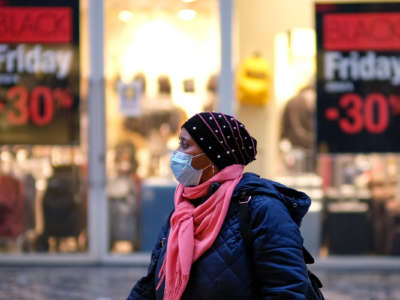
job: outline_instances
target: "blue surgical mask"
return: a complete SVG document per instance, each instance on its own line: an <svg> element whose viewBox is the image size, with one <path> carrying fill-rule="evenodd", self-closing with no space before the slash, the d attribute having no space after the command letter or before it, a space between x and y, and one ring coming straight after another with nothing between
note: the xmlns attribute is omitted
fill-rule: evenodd
<svg viewBox="0 0 400 300"><path fill-rule="evenodd" d="M192 167L192 159L201 155L205 155L205 153L201 153L197 155L193 156L192 155L177 151L174 151L171 157L170 162L170 167L174 175L178 182L185 186L195 186L199 184L202 175L204 170L211 166L211 164L206 167L202 169L198 170Z"/></svg>

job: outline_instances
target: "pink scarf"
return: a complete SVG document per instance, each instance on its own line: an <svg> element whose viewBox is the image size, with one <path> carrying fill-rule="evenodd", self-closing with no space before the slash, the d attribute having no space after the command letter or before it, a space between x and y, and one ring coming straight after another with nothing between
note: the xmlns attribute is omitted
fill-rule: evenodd
<svg viewBox="0 0 400 300"><path fill-rule="evenodd" d="M157 286L157 290L165 278L165 283L164 300L179 300L183 293L188 282L192 263L198 259L204 252L210 248L219 233L227 213L234 189L242 177L244 166L236 163L225 168L207 181L197 186L191 187L184 187L180 183L176 189L174 198L175 210L170 221L171 227L167 247L167 251L159 275L160 280ZM214 194L209 197L206 201L196 208L188 199L196 199L206 195L210 186L213 182L219 182L221 185Z"/></svg>

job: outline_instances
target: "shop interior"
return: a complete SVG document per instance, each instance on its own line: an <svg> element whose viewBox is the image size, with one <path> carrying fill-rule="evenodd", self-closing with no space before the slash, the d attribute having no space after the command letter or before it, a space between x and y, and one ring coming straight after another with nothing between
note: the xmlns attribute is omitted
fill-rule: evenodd
<svg viewBox="0 0 400 300"><path fill-rule="evenodd" d="M235 104L238 117L244 121L260 142L259 157L247 169L306 192L314 202L302 226L305 243L314 255L400 255L400 209L399 186L400 158L394 154L331 155L317 152L314 145L316 95L315 90L315 38L312 1L296 1L296 7L287 9L294 1L258 1L251 8L246 1L235 1L233 43L234 88L238 99ZM182 122L196 112L216 109L218 74L220 58L218 0L138 0L123 1L105 0L105 75L107 155L106 160L109 221L109 253L120 255L148 251L147 244L158 235L157 207L167 210L171 205L167 202L176 184L169 169L169 157L178 145L177 135ZM74 253L88 251L87 217L88 203L87 145L88 33L84 26L87 22L87 1L81 1L81 8L81 145L75 146L4 145L0 147L0 253ZM274 13L287 11L280 21L272 22ZM297 6L303 7L304 14L293 15ZM159 218L170 213L166 210Z"/></svg>

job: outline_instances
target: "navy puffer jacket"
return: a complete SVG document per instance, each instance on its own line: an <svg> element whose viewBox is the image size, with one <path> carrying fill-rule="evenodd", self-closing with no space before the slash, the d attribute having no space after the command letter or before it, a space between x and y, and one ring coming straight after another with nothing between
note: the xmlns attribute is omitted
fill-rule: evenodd
<svg viewBox="0 0 400 300"><path fill-rule="evenodd" d="M249 204L251 236L253 241L252 254L247 251L240 231L239 212L239 206L238 201L232 201L225 220L220 232L212 247L201 256L192 266L189 282L181 299L199 300L226 299L234 300L259 299L304 299L308 284L307 270L303 259L302 248L303 240L299 230L300 222L310 206L310 200L307 195L270 180L264 179L253 173L246 173L235 189L232 199L236 199L242 191L253 195ZM162 229L159 239L153 251L148 274L136 283L127 300L152 299L162 300L163 296L164 284L157 290L158 274L165 255L169 229L168 222Z"/></svg>

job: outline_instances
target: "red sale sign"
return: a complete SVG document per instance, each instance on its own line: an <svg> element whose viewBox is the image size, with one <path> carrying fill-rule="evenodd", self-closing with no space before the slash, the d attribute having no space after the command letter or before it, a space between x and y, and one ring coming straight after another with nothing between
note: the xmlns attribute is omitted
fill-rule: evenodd
<svg viewBox="0 0 400 300"><path fill-rule="evenodd" d="M396 50L400 49L400 13L394 13L388 12L386 13L365 13L327 14L323 16L323 23L324 49L329 50Z"/></svg>
<svg viewBox="0 0 400 300"><path fill-rule="evenodd" d="M318 52L317 71L318 75L317 90L317 144L319 151L335 153L384 152L396 152L400 151L400 44L400 3L364 3L362 4L316 4L316 23Z"/></svg>
<svg viewBox="0 0 400 300"><path fill-rule="evenodd" d="M2 7L0 10L0 42L14 43L25 42L66 43L70 43L72 40L72 7Z"/></svg>
<svg viewBox="0 0 400 300"><path fill-rule="evenodd" d="M79 143L79 5L79 1L60 0L53 2L41 0L29 1L4 1L0 3L0 144L9 144L73 145Z"/></svg>

